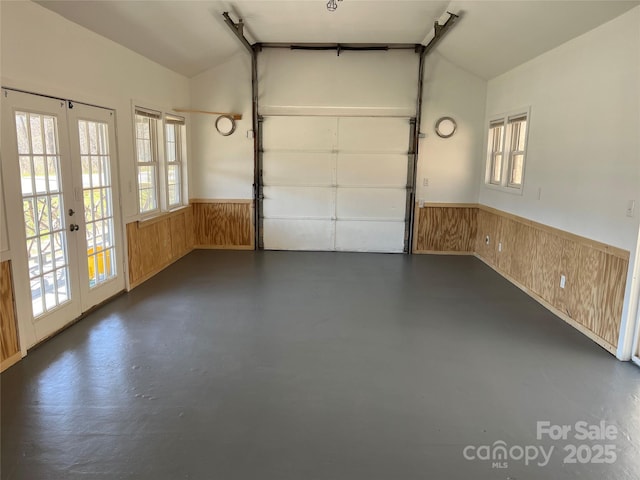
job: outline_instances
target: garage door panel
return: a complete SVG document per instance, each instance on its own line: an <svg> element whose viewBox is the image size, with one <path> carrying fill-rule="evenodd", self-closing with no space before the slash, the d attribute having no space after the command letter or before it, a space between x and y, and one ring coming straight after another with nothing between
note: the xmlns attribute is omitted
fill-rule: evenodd
<svg viewBox="0 0 640 480"><path fill-rule="evenodd" d="M339 153L337 159L337 180L339 186L387 186L405 187L407 180L408 156L405 154L359 154Z"/></svg>
<svg viewBox="0 0 640 480"><path fill-rule="evenodd" d="M400 189L358 188L344 188L337 191L337 217L339 220L344 219L363 219L370 220L374 219L385 220L395 220L404 221L405 217L406 201L406 190Z"/></svg>
<svg viewBox="0 0 640 480"><path fill-rule="evenodd" d="M334 249L334 230L333 221L329 220L301 220L269 219L265 218L263 223L264 233L264 248L268 250L299 250L322 251L330 251Z"/></svg>
<svg viewBox="0 0 640 480"><path fill-rule="evenodd" d="M315 151L331 151L335 149L337 125L337 119L330 117L286 117L265 117L263 124L263 150L268 151L272 150Z"/></svg>
<svg viewBox="0 0 640 480"><path fill-rule="evenodd" d="M263 185L264 201L262 211L264 247L268 249L402 252L404 248L407 173L410 124L407 118L373 117L306 117L302 116L280 117L265 117L264 125Z"/></svg>
<svg viewBox="0 0 640 480"><path fill-rule="evenodd" d="M342 151L365 152L381 152L408 153L409 139L409 120L405 118L373 118L341 117L338 121L338 149Z"/></svg>
<svg viewBox="0 0 640 480"><path fill-rule="evenodd" d="M328 187L264 187L263 214L264 218L276 217L299 218L321 218L332 219L335 210L334 205L335 197L334 188Z"/></svg>
<svg viewBox="0 0 640 480"><path fill-rule="evenodd" d="M263 156L263 185L305 185L332 186L335 160L332 153L291 152L265 152Z"/></svg>
<svg viewBox="0 0 640 480"><path fill-rule="evenodd" d="M389 253L402 253L404 246L404 239L405 227L404 222L356 221L338 221L336 224L336 237L335 244L336 250L341 251L382 252Z"/></svg>

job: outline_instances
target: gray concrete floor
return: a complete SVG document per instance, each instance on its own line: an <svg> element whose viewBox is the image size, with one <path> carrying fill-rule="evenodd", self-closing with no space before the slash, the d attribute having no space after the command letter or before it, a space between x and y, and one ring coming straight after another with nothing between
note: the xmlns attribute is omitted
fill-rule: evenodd
<svg viewBox="0 0 640 480"><path fill-rule="evenodd" d="M1 476L2 480L113 479L208 479L233 480L594 479L637 480L640 476L640 369L620 362L515 288L475 258L326 253L196 251L127 295L118 298L38 348L1 376ZM573 426L578 420L597 425L602 419L619 430L615 440L579 441L573 429L566 441L537 440L537 421ZM492 461L464 459L465 447L493 446L503 440L511 451L506 468L492 468ZM613 445L616 462L564 464L568 445L583 446L581 460L604 459L598 445ZM555 449L545 467L519 460L519 447Z"/></svg>

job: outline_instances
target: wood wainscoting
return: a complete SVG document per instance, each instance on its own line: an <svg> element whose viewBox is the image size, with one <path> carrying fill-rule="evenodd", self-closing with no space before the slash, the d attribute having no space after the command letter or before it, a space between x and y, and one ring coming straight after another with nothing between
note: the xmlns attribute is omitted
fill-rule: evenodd
<svg viewBox="0 0 640 480"><path fill-rule="evenodd" d="M477 204L425 204L423 208L416 208L413 253L448 254L473 254L475 245L477 224Z"/></svg>
<svg viewBox="0 0 640 480"><path fill-rule="evenodd" d="M253 200L194 199L193 199L191 203L193 208L195 248L204 249L221 249L254 250L254 217Z"/></svg>
<svg viewBox="0 0 640 480"><path fill-rule="evenodd" d="M414 246L414 253L473 254L547 308L612 353L616 353L619 337L626 281L630 255L627 251L498 210L478 204L425 204L424 208L416 208ZM565 287L560 287L561 275L565 277Z"/></svg>
<svg viewBox="0 0 640 480"><path fill-rule="evenodd" d="M21 354L16 319L11 262L9 261L0 262L0 325L1 335L0 342L1 346L0 361L0 371L3 371L11 366L21 359Z"/></svg>
<svg viewBox="0 0 640 480"><path fill-rule="evenodd" d="M188 253L193 250L193 218L192 207L188 206L146 221L138 221L127 224L128 259L130 288L136 287Z"/></svg>
<svg viewBox="0 0 640 480"><path fill-rule="evenodd" d="M629 257L629 252L488 207L479 205L478 224L476 243L476 255L495 270L549 309L612 353L616 353L619 337ZM565 288L560 288L561 276L565 277Z"/></svg>

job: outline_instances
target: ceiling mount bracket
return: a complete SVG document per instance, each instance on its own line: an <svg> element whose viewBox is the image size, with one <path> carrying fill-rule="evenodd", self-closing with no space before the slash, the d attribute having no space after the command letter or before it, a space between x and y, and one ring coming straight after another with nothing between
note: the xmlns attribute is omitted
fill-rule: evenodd
<svg viewBox="0 0 640 480"><path fill-rule="evenodd" d="M450 16L448 18L442 25L437 21L434 22L434 36L426 46L425 45L422 54L427 55L453 26L460 17L460 15L452 13L447 11L446 13Z"/></svg>
<svg viewBox="0 0 640 480"><path fill-rule="evenodd" d="M232 20L228 12L224 12L223 15L225 22L234 34L240 41L245 48L253 55L254 48L244 35L244 24L241 18L237 23Z"/></svg>

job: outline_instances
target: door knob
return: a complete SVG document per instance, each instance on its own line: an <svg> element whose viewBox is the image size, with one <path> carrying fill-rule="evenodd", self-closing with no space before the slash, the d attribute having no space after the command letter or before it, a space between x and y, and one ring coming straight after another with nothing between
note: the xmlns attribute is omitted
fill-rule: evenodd
<svg viewBox="0 0 640 480"><path fill-rule="evenodd" d="M69 209L68 212L69 216L73 216L75 213L76 212L72 209Z"/></svg>
<svg viewBox="0 0 640 480"><path fill-rule="evenodd" d="M70 230L71 232L79 230L79 226L76 224L71 224L70 226Z"/></svg>

